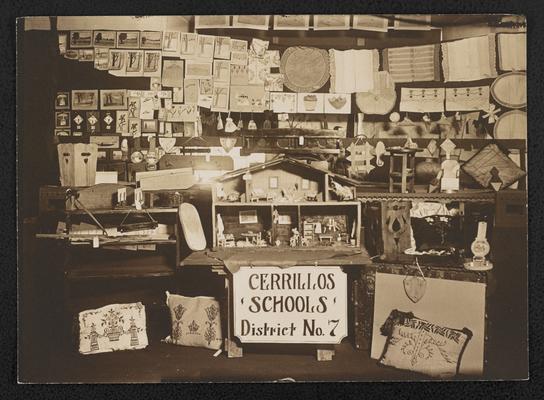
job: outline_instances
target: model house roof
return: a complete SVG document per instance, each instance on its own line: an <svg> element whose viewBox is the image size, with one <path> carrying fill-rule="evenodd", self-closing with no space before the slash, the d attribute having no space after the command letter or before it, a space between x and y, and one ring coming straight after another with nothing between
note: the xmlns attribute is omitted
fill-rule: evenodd
<svg viewBox="0 0 544 400"><path fill-rule="evenodd" d="M216 179L220 182L226 181L243 175L249 172L255 172L279 165L289 165L306 169L320 175L329 175L340 183L356 186L359 182L346 176L335 173L330 171L317 168L305 162L285 156L281 156L266 162L232 171L225 174Z"/></svg>

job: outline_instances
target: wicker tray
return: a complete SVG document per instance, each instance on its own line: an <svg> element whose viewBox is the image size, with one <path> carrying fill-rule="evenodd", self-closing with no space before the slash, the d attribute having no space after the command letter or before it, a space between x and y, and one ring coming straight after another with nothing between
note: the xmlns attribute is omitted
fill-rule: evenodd
<svg viewBox="0 0 544 400"><path fill-rule="evenodd" d="M285 81L284 83L286 87L295 92L313 92L323 87L330 77L329 68L329 57L327 51L321 49L310 47L289 47L283 54L281 58L280 71L284 75Z"/></svg>

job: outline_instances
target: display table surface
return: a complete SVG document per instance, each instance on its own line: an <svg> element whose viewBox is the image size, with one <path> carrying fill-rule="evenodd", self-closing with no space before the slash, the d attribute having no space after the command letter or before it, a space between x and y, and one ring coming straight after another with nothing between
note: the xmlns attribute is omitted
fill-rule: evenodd
<svg viewBox="0 0 544 400"><path fill-rule="evenodd" d="M314 265L315 266L360 266L372 263L372 262L365 248L352 248L346 247L338 249L328 248L324 249L314 248L295 249L287 248L240 248L213 250L206 250L192 253L180 262L180 266L200 266L225 267L231 272L236 272L241 265L252 266L276 266L281 267Z"/></svg>

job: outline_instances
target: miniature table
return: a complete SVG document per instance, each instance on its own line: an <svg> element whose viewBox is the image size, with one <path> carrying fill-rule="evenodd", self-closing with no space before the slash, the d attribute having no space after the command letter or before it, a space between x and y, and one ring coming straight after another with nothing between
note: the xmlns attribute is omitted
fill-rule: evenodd
<svg viewBox="0 0 544 400"><path fill-rule="evenodd" d="M389 185L389 192L395 192L395 186L401 186L401 193L412 192L414 191L415 174L415 154L424 149L414 148L395 148L391 147L386 149L390 154ZM394 161L398 159L401 161L400 170L396 169L397 163ZM395 181L400 178L400 182Z"/></svg>

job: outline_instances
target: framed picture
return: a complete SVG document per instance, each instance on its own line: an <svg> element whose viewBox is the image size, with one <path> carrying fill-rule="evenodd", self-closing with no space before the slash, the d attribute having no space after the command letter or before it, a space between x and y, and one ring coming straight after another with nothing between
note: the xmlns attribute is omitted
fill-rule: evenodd
<svg viewBox="0 0 544 400"><path fill-rule="evenodd" d="M213 90L212 105L211 110L213 111L224 112L228 111L229 107L229 84L227 83L214 82Z"/></svg>
<svg viewBox="0 0 544 400"><path fill-rule="evenodd" d="M432 28L431 23L431 15L425 15L403 14L395 15L394 29L399 30L429 30Z"/></svg>
<svg viewBox="0 0 544 400"><path fill-rule="evenodd" d="M59 110L63 110L70 109L70 93L68 92L57 92L57 94L55 98L55 109Z"/></svg>
<svg viewBox="0 0 544 400"><path fill-rule="evenodd" d="M231 43L230 41L231 47L231 52L234 51L242 51L247 52L248 48L248 41L244 40L236 39L231 39Z"/></svg>
<svg viewBox="0 0 544 400"><path fill-rule="evenodd" d="M297 113L297 93L279 92L270 92L270 99L272 111L275 113Z"/></svg>
<svg viewBox="0 0 544 400"><path fill-rule="evenodd" d="M112 90L100 90L100 108L103 110L120 110L127 109L127 94L125 89L116 89Z"/></svg>
<svg viewBox="0 0 544 400"><path fill-rule="evenodd" d="M229 60L231 56L231 37L219 36L215 38L214 57L215 58Z"/></svg>
<svg viewBox="0 0 544 400"><path fill-rule="evenodd" d="M70 126L70 113L66 111L61 111L59 112L55 112L55 128L69 128Z"/></svg>
<svg viewBox="0 0 544 400"><path fill-rule="evenodd" d="M181 33L180 42L180 50L179 50L181 58L190 58L195 56L197 47L197 34L193 33Z"/></svg>
<svg viewBox="0 0 544 400"><path fill-rule="evenodd" d="M347 93L325 93L324 108L324 113L329 114L351 114L351 94Z"/></svg>
<svg viewBox="0 0 544 400"><path fill-rule="evenodd" d="M263 85L246 85L242 86L230 86L230 101L229 110L240 112L263 112L266 108L266 93Z"/></svg>
<svg viewBox="0 0 544 400"><path fill-rule="evenodd" d="M174 31L166 31L165 33L164 31L164 36L162 46L162 51L176 53L179 51L180 37L180 32Z"/></svg>
<svg viewBox="0 0 544 400"><path fill-rule="evenodd" d="M242 210L240 211L239 212L239 223L242 224L257 224L258 222L257 210Z"/></svg>
<svg viewBox="0 0 544 400"><path fill-rule="evenodd" d="M231 51L231 63L234 64L243 66L247 66L248 64L249 55L247 50L243 51Z"/></svg>
<svg viewBox="0 0 544 400"><path fill-rule="evenodd" d="M162 31L143 31L140 35L140 48L145 49L162 49Z"/></svg>
<svg viewBox="0 0 544 400"><path fill-rule="evenodd" d="M284 81L284 75L280 73L268 73L265 77L264 87L265 91L272 91L279 92L283 91Z"/></svg>
<svg viewBox="0 0 544 400"><path fill-rule="evenodd" d="M199 81L199 95L213 95L213 84L214 80L212 79L204 79Z"/></svg>
<svg viewBox="0 0 544 400"><path fill-rule="evenodd" d="M184 70L184 60L164 60L162 68L162 86L171 87L179 87L183 86Z"/></svg>
<svg viewBox="0 0 544 400"><path fill-rule="evenodd" d="M140 116L140 97L129 97L128 100L128 117L131 118L139 118Z"/></svg>
<svg viewBox="0 0 544 400"><path fill-rule="evenodd" d="M269 189L276 189L278 188L278 184L279 180L278 176L270 176L269 179Z"/></svg>
<svg viewBox="0 0 544 400"><path fill-rule="evenodd" d="M98 70L108 70L109 62L109 49L107 48L103 48L97 47L95 48L94 49L94 68Z"/></svg>
<svg viewBox="0 0 544 400"><path fill-rule="evenodd" d="M297 93L297 113L317 113L322 114L324 111L324 93Z"/></svg>
<svg viewBox="0 0 544 400"><path fill-rule="evenodd" d="M94 60L94 49L90 48L91 49L79 49L78 52L78 61L83 62L93 62Z"/></svg>
<svg viewBox="0 0 544 400"><path fill-rule="evenodd" d="M233 17L233 22L232 26L235 28L243 28L263 30L269 30L269 15L238 15Z"/></svg>
<svg viewBox="0 0 544 400"><path fill-rule="evenodd" d="M200 16L195 16L195 29L201 29L222 28L226 28L230 27L230 15L202 15Z"/></svg>
<svg viewBox="0 0 544 400"><path fill-rule="evenodd" d="M386 32L388 31L388 26L389 20L385 17L376 16L372 15L353 15L353 19L352 26L353 29L373 31Z"/></svg>
<svg viewBox="0 0 544 400"><path fill-rule="evenodd" d="M140 118L129 118L128 132L130 136L135 137L140 137L141 135L141 122Z"/></svg>
<svg viewBox="0 0 544 400"><path fill-rule="evenodd" d="M185 79L184 82L183 92L184 100L185 104L196 104L198 100L199 92L199 79Z"/></svg>
<svg viewBox="0 0 544 400"><path fill-rule="evenodd" d="M117 31L117 48L130 49L138 49L140 44L140 31Z"/></svg>
<svg viewBox="0 0 544 400"><path fill-rule="evenodd" d="M226 82L226 83L230 82L230 61L226 60L214 60L213 65L213 78L215 82Z"/></svg>
<svg viewBox="0 0 544 400"><path fill-rule="evenodd" d="M144 52L141 50L137 50L135 51L127 51L126 54L126 69L125 69L127 73L143 73L143 64Z"/></svg>
<svg viewBox="0 0 544 400"><path fill-rule="evenodd" d="M185 68L185 79L207 79L212 77L212 62L206 62L194 60L187 60Z"/></svg>
<svg viewBox="0 0 544 400"><path fill-rule="evenodd" d="M207 35L198 35L196 53L196 57L202 59L213 59L214 54L215 40L215 36Z"/></svg>
<svg viewBox="0 0 544 400"><path fill-rule="evenodd" d="M72 110L94 110L98 109L98 90L72 90L71 97Z"/></svg>
<svg viewBox="0 0 544 400"><path fill-rule="evenodd" d="M248 85L249 81L248 65L236 65L231 62L230 67L230 85Z"/></svg>
<svg viewBox="0 0 544 400"><path fill-rule="evenodd" d="M350 28L350 15L314 15L313 28L315 30L346 30Z"/></svg>
<svg viewBox="0 0 544 400"><path fill-rule="evenodd" d="M128 111L124 110L120 111L116 111L116 122L115 129L116 133L119 133L124 136L128 135L128 128L129 116Z"/></svg>
<svg viewBox="0 0 544 400"><path fill-rule="evenodd" d="M141 123L141 132L142 134L147 133L157 133L158 131L158 120L156 119L153 119L149 120L142 120Z"/></svg>
<svg viewBox="0 0 544 400"><path fill-rule="evenodd" d="M124 68L125 64L125 59L126 53L122 50L110 49L109 52L108 70L120 70Z"/></svg>
<svg viewBox="0 0 544 400"><path fill-rule="evenodd" d="M116 48L116 31L104 30L97 30L93 32L93 47L101 47Z"/></svg>
<svg viewBox="0 0 544 400"><path fill-rule="evenodd" d="M90 30L79 30L75 31L70 31L70 48L79 48L92 47L93 37L93 32Z"/></svg>
<svg viewBox="0 0 544 400"><path fill-rule="evenodd" d="M143 72L146 73L155 73L160 72L161 58L161 51L144 51Z"/></svg>
<svg viewBox="0 0 544 400"><path fill-rule="evenodd" d="M274 21L273 28L276 30L309 30L310 16L308 15L274 15Z"/></svg>

